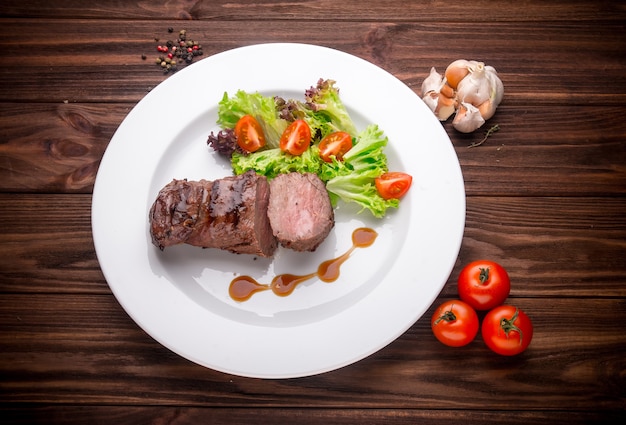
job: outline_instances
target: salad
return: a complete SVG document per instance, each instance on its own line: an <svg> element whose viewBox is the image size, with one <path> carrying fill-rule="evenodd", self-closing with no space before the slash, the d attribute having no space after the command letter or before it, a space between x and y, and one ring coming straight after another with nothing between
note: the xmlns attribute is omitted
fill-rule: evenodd
<svg viewBox="0 0 626 425"><path fill-rule="evenodd" d="M384 149L389 141L377 124L371 124L359 132L341 99L334 80L320 79L316 85L305 91L303 100L267 96L240 90L231 96L225 93L218 106L218 124L222 130L210 134L207 142L216 152L229 157L234 173L238 175L252 169L270 179L282 173L296 172L317 174L325 184L332 203L336 206L338 202L355 203L363 210L369 210L374 217L382 218L389 208L397 208L402 197L409 189L412 179L410 175L398 171L389 172Z"/></svg>

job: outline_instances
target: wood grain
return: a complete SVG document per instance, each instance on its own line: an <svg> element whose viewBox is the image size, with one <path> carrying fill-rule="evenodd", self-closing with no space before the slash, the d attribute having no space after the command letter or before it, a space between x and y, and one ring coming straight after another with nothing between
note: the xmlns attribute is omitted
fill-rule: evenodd
<svg viewBox="0 0 626 425"><path fill-rule="evenodd" d="M472 1L470 8L466 2L405 2L400 6L394 0L380 0L364 7L363 1L347 0L339 3L332 0L298 0L289 2L269 0L250 2L245 1L217 2L208 0L192 1L181 0L169 1L163 0L122 4L114 0L102 0L95 4L85 4L79 0L60 0L53 3L43 0L28 1L18 0L5 0L0 7L0 16L14 17L104 19L108 20L131 19L208 20L213 21L266 20L345 21L378 21L385 20L404 21L409 20L435 22L462 21L466 22L517 21L522 20L530 22L555 21L619 21L625 9L623 4L606 0L593 2L560 0L549 2L536 1L507 3L506 7L493 7L493 2L486 0Z"/></svg>
<svg viewBox="0 0 626 425"><path fill-rule="evenodd" d="M299 407L314 404L318 407L342 407L348 403L355 408L408 408L463 409L478 404L501 410L543 410L568 405L574 410L621 409L624 395L623 378L618 374L626 365L626 360L621 354L626 347L620 327L606 327L605 318L610 316L617 324L626 320L626 304L623 299L557 299L543 306L528 298L515 298L515 305L532 315L536 331L530 349L521 356L510 358L490 354L480 338L460 350L444 349L431 334L429 320L432 309L400 339L365 360L331 373L289 380L259 380L226 375L193 364L156 343L128 319L112 296L78 295L71 297L61 295L7 294L0 299L0 318L2 322L0 370L5 380L2 390L3 401L62 404L93 400L106 404L181 404L202 406ZM490 378L495 372L499 377L497 381Z"/></svg>
<svg viewBox="0 0 626 425"><path fill-rule="evenodd" d="M467 148L472 143L478 141L484 136L483 130L467 135L455 131L449 122L443 124L456 149L464 176L466 193L470 196L485 195L509 195L513 192L521 196L577 196L626 195L626 142L622 136L626 130L620 107L582 107L569 114L567 107L539 107L531 110L503 105L492 120L502 128L478 148ZM0 125L3 129L3 141L0 145L0 192L68 192L91 193L101 157L116 129L131 109L131 104L67 104L60 102L55 104L8 103L0 104ZM207 137L211 127L207 123Z"/></svg>
<svg viewBox="0 0 626 425"><path fill-rule="evenodd" d="M432 66L442 70L457 57L483 60L497 69L507 89L506 104L531 107L541 104L556 105L623 105L626 100L626 77L622 71L626 63L621 53L626 50L626 42L621 35L623 24L606 22L601 25L573 22L542 25L541 32L530 32L526 23L486 21L482 26L461 22L441 23L351 22L340 30L334 21L315 22L315 43L347 52L372 62L396 76L417 92ZM106 20L45 20L5 19L0 27L0 48L5 51L28 49L29 53L14 61L8 56L0 57L0 101L95 102L138 101L152 88L164 79L163 72L152 63L157 55L155 38L165 41L173 36L166 31L173 23L165 21L126 21L113 24ZM237 32L231 31L233 22L220 20L209 25L198 21L184 22L188 35L201 43L206 56L250 44L280 42L311 43L311 36L302 30L302 23L293 20L269 22L259 20L237 23ZM585 58L585 68L574 66L578 58ZM141 60L142 53L151 59ZM118 84L122 76L125 84Z"/></svg>
<svg viewBox="0 0 626 425"><path fill-rule="evenodd" d="M391 423L401 425L438 425L442 423L461 423L469 425L483 425L487 423L496 423L503 419L503 413L486 410L466 410L446 409L442 410L402 409L294 408L248 408L244 409L199 407L95 406L37 406L26 409L15 408L6 410L5 423L30 425L41 423L62 423L66 425L82 425L86 423L113 423L121 425L152 424L193 425L209 422L214 425L247 425L258 422L261 417L265 425L292 423L304 423L314 425L322 425L330 423L339 425L359 423L372 424ZM542 411L504 412L506 423L512 425L526 425L532 423L544 423L554 425L569 425L601 423L623 419L623 415L618 411L594 412L578 412L554 410Z"/></svg>

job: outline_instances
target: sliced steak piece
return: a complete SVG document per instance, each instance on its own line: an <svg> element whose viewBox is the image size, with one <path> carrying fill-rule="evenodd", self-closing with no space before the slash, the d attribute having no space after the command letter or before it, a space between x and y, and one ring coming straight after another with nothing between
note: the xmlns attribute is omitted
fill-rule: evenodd
<svg viewBox="0 0 626 425"><path fill-rule="evenodd" d="M162 250L168 246L185 243L193 232L200 215L199 210L202 198L206 196L205 184L204 180L198 182L174 179L160 190L149 212L150 230L153 244Z"/></svg>
<svg viewBox="0 0 626 425"><path fill-rule="evenodd" d="M294 172L277 176L270 183L270 194L268 210L268 215L273 232L282 246L298 251L314 251L326 238L334 226L334 213L329 196L324 184L316 174L309 173L303 174Z"/></svg>
<svg viewBox="0 0 626 425"><path fill-rule="evenodd" d="M213 182L209 203L210 207L208 229L213 246L236 253L253 254L268 257L273 255L277 247L277 242L272 232L267 214L267 210L270 192L267 179L263 176L259 176L253 171L249 171L241 175L223 178Z"/></svg>

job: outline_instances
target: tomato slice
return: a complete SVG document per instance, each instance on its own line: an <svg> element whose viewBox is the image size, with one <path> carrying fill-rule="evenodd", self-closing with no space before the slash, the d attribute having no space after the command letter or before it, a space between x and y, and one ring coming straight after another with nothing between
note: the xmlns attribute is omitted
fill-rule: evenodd
<svg viewBox="0 0 626 425"><path fill-rule="evenodd" d="M401 172L388 172L375 179L375 185L380 195L386 200L393 199L399 199L406 194L410 187L412 182L412 177L408 174Z"/></svg>
<svg viewBox="0 0 626 425"><path fill-rule="evenodd" d="M352 138L348 132L338 131L329 134L323 138L319 144L320 157L326 162L332 162L332 155L339 161L342 160L345 153L353 147Z"/></svg>
<svg viewBox="0 0 626 425"><path fill-rule="evenodd" d="M238 120L234 130L238 145L247 152L254 152L263 147L267 143L261 126L257 120L251 115L246 115Z"/></svg>
<svg viewBox="0 0 626 425"><path fill-rule="evenodd" d="M298 119L290 124L283 133L280 139L280 149L293 155L300 155L306 151L309 147L311 142L311 131L309 126L303 119Z"/></svg>

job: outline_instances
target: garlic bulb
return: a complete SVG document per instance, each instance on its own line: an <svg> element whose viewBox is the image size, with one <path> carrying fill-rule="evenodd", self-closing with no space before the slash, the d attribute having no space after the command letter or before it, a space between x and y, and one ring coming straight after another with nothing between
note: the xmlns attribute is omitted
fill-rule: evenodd
<svg viewBox="0 0 626 425"><path fill-rule="evenodd" d="M422 98L441 121L445 121L454 113L456 113L453 123L454 128L462 132L471 132L483 125L485 121L493 116L503 97L504 87L494 68L486 65L482 62L460 59L451 63L447 68L443 79L433 66L428 78L425 79L422 85Z"/></svg>

